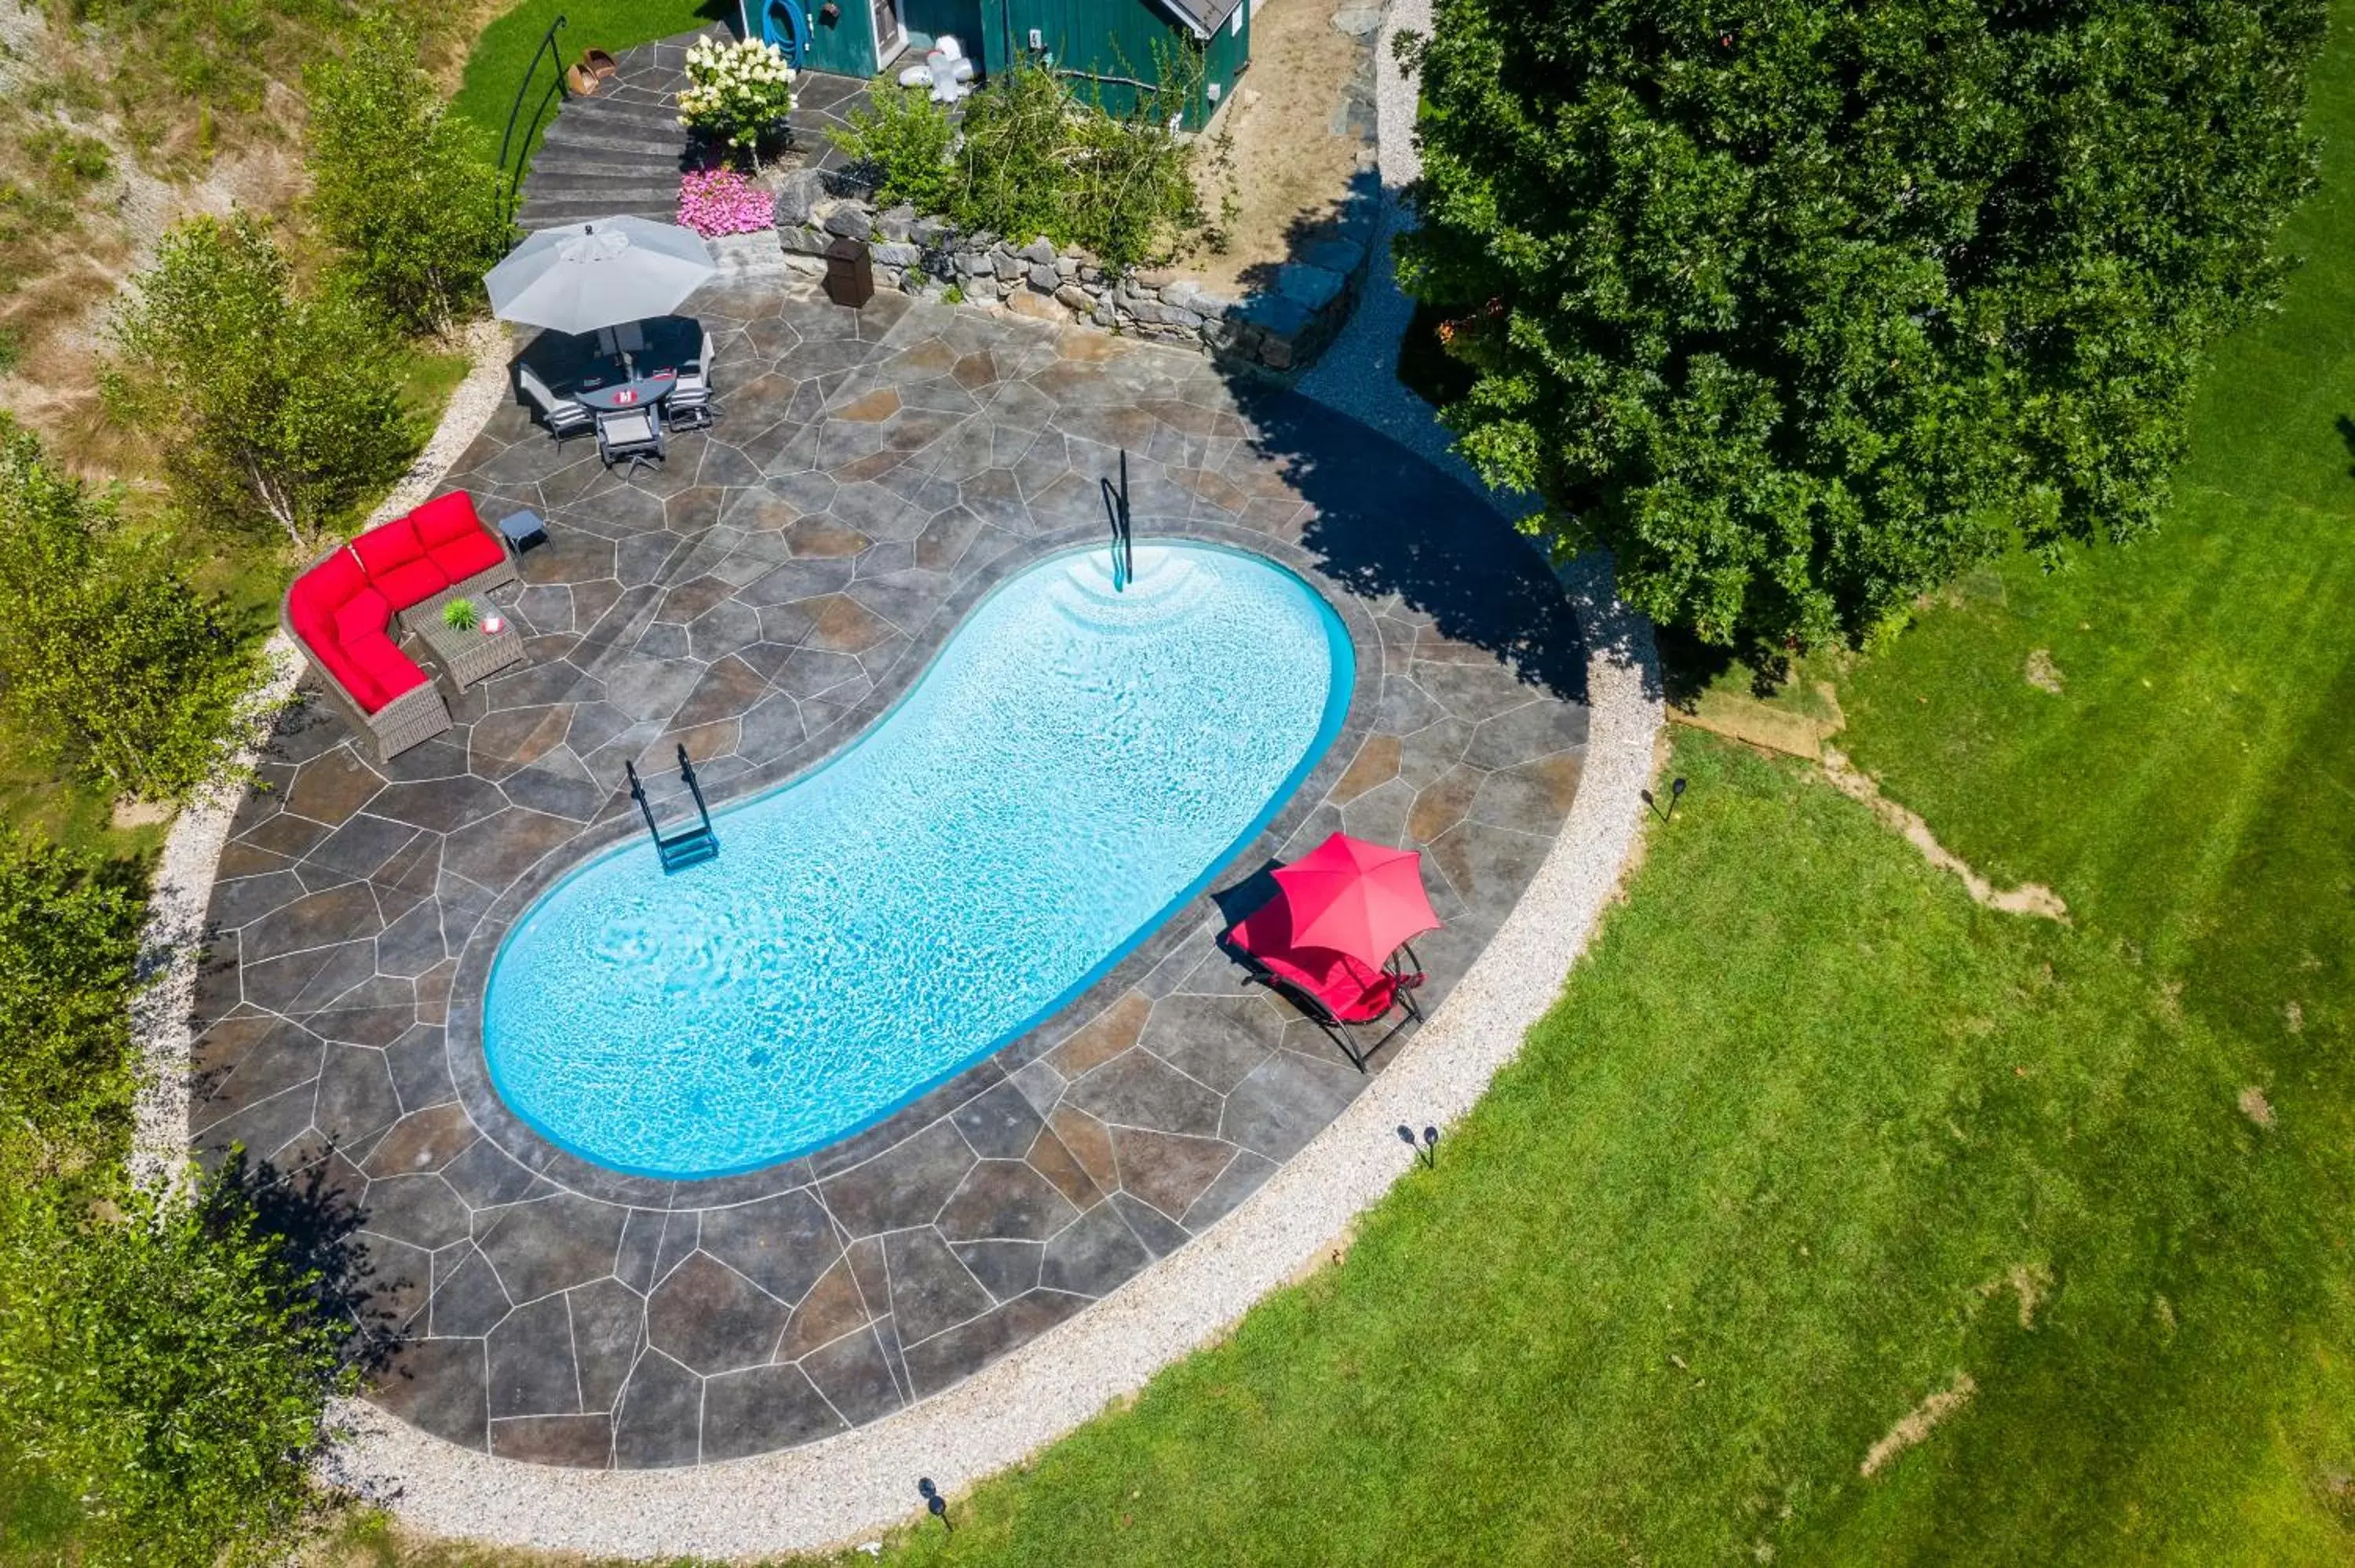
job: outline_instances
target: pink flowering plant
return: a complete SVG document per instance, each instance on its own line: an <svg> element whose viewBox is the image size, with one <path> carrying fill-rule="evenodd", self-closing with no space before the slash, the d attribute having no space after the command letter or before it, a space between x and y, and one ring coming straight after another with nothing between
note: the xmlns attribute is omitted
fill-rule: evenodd
<svg viewBox="0 0 2355 1568"><path fill-rule="evenodd" d="M774 196L752 186L742 174L725 168L688 173L682 179L678 222L707 238L757 231L773 226L774 219Z"/></svg>

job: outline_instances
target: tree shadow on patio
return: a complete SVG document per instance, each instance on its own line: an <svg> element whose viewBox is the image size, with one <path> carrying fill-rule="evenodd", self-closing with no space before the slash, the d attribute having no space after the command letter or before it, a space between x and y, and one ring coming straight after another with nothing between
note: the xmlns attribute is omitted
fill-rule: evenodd
<svg viewBox="0 0 2355 1568"><path fill-rule="evenodd" d="M1300 545L1354 593L1375 602L1394 592L1408 609L1430 617L1440 635L1488 652L1525 682L1565 700L1584 701L1586 658L1576 615L1538 547L1482 497L1422 458L1364 425L1292 392L1238 388L1238 398L1255 428L1255 450L1284 465L1290 484L1317 513L1301 535Z"/></svg>
<svg viewBox="0 0 2355 1568"><path fill-rule="evenodd" d="M358 1233L366 1217L331 1174L336 1160L322 1156L296 1172L284 1171L268 1160L250 1164L242 1148L230 1150L220 1169L218 1180L241 1196L260 1231L278 1239L282 1259L295 1275L310 1279L307 1293L323 1318L350 1323L350 1331L343 1353L346 1361L369 1377L384 1371L397 1344L399 1325L387 1303L420 1289L424 1282L381 1278Z"/></svg>

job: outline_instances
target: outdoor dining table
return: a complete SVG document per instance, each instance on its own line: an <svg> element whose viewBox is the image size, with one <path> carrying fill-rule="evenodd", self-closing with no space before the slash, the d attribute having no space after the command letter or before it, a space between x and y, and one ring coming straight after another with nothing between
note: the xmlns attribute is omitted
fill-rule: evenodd
<svg viewBox="0 0 2355 1568"><path fill-rule="evenodd" d="M666 367L627 378L619 377L602 385L576 384L569 395L583 406L597 412L613 412L627 408L658 403L677 385L677 374L676 367Z"/></svg>

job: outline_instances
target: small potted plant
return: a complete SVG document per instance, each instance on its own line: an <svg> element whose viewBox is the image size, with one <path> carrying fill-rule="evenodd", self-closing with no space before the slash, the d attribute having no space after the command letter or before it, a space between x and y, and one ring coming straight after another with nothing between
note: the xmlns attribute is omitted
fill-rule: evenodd
<svg viewBox="0 0 2355 1568"><path fill-rule="evenodd" d="M476 608L469 599L461 597L451 600L442 608L442 618L444 625L453 630L462 632L474 630L479 623L480 618Z"/></svg>

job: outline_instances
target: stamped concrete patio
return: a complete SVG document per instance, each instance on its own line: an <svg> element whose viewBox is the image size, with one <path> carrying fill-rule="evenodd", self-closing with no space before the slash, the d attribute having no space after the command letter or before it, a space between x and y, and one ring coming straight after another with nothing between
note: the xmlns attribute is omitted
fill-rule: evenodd
<svg viewBox="0 0 2355 1568"><path fill-rule="evenodd" d="M1286 394L1238 394L1199 358L884 296L858 314L772 283L738 282L693 303L718 338L719 427L674 440L667 471L624 482L505 408L450 477L492 516L527 505L550 519L551 543L523 556L524 584L499 596L529 636L527 662L459 698L451 733L382 765L320 704L284 720L221 862L199 1003L194 1145L315 1170L355 1208L369 1263L370 1317L399 1343L371 1397L429 1433L500 1456L581 1467L680 1465L788 1447L874 1419L943 1388L1112 1290L1233 1208L1368 1082L1318 1028L1246 980L1211 938L1266 885L1262 869L1336 829L1421 848L1445 930L1420 945L1436 1004L1509 910L1553 838L1578 785L1586 726L1578 630L1550 573L1479 499L1373 433ZM1295 799L1216 885L1056 1019L868 1130L815 1155L749 1175L689 1183L618 1176L541 1141L498 1102L482 1061L479 1005L493 951L514 917L582 855L643 830L619 783L626 758L659 778L684 740L716 805L792 776L863 731L992 585L1049 551L1103 536L1098 482L1129 451L1136 532L1242 543L1295 568L1334 601L1358 646L1359 680L1345 733Z"/></svg>

